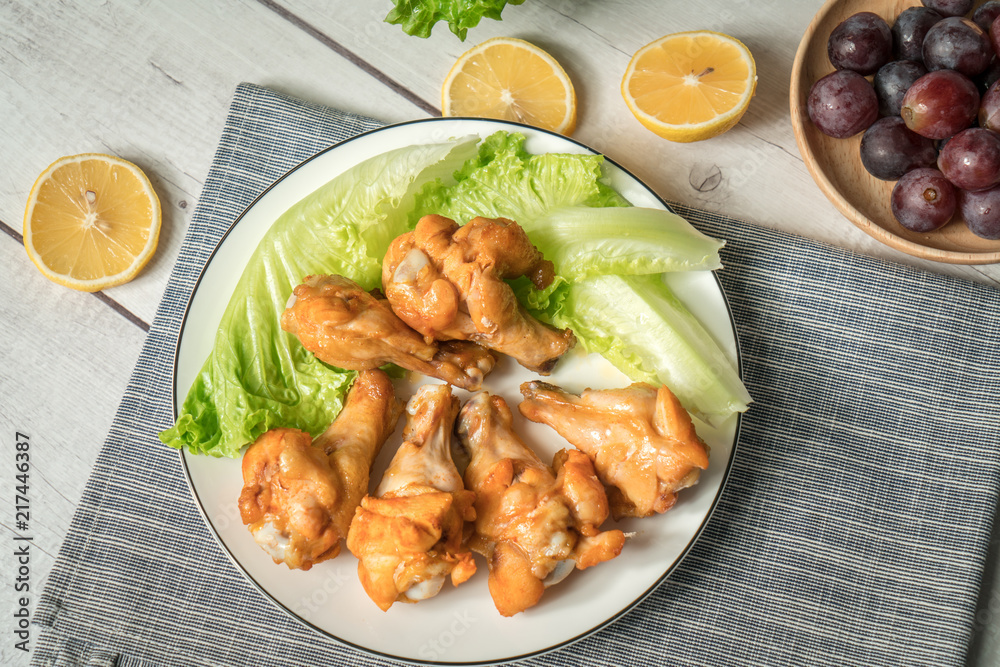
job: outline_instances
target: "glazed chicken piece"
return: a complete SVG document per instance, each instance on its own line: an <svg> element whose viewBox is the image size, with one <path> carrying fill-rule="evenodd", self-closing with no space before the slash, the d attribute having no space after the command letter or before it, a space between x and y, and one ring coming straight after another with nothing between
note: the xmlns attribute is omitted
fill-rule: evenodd
<svg viewBox="0 0 1000 667"><path fill-rule="evenodd" d="M401 409L388 376L380 369L360 372L346 398L343 408L329 428L313 441L307 432L290 428L268 430L247 448L242 461L243 487L239 500L241 518L259 545L278 563L283 563L292 569L308 570L315 564L339 555L341 538L346 538L352 515L368 489L370 469L382 445L395 428Z"/></svg>
<svg viewBox="0 0 1000 667"><path fill-rule="evenodd" d="M399 317L430 340L468 340L513 357L523 366L541 374L548 374L559 358L576 343L571 330L558 330L535 319L521 306L505 279L527 276L538 289L545 289L554 279L553 267L530 242L522 227L510 220L477 217L462 226L443 216L429 215L420 219L414 230L394 240L383 261L382 283L387 299Z"/></svg>
<svg viewBox="0 0 1000 667"><path fill-rule="evenodd" d="M607 487L614 518L648 516L666 511L674 505L679 490L692 486L709 463L707 447L696 433L691 418L673 393L664 385L658 389L648 384L637 383L623 389L605 390L586 390L578 396L542 381L522 383L521 392L525 400L519 404L519 411L529 420L547 424L590 457L601 480Z"/></svg>
<svg viewBox="0 0 1000 667"><path fill-rule="evenodd" d="M385 612L395 602L416 602L435 596L448 576L456 587L473 575L476 569L472 554L464 546L465 524L475 518L474 504L475 494L467 490L451 456L451 436L459 406L448 385L423 385L408 403L404 441L394 456L375 493L363 498L351 524L346 545L359 560L358 569L359 577L368 596Z"/></svg>
<svg viewBox="0 0 1000 667"><path fill-rule="evenodd" d="M388 363L440 379L467 390L479 390L484 377L494 368L496 360L490 351L477 344L461 341L438 343L428 342L396 316L383 296L365 291L350 279L334 275L308 276L301 285L296 286L281 319L281 328L297 337L304 347L322 361L338 368L361 370L377 368Z"/></svg>
<svg viewBox="0 0 1000 667"><path fill-rule="evenodd" d="M475 533L470 543L473 549L486 557L489 568L488 586L495 605L501 615L509 617L538 603L546 587L559 582L575 568L583 569L616 557L624 545L625 536L620 530L600 531L599 527L608 517L607 497L589 459L579 450L565 449L556 453L551 469L513 433L511 410L502 398L482 391L467 402L460 413L457 431L470 459L465 475L466 487L477 493Z"/></svg>

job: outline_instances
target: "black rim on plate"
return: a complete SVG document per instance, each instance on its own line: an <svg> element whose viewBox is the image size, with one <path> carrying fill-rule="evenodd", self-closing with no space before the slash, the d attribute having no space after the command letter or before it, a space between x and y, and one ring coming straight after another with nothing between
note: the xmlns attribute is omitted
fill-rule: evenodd
<svg viewBox="0 0 1000 667"><path fill-rule="evenodd" d="M279 609L292 618L315 631L343 645L371 655L411 664L471 667L509 663L541 655L564 648L605 628L631 611L661 585L678 567L705 530L721 499L729 478L737 450L742 422L742 413L737 413L729 459L723 472L717 492L701 522L677 557L647 589L619 611L586 631L547 647L522 654L471 661L452 661L420 660L388 653L348 641L301 617L273 595L241 564L226 544L207 512L195 486L188 464L186 449L179 452L187 483L200 512L218 544L230 560L244 576L250 582ZM479 125L490 124L520 132L545 134L572 143L592 154L603 155L603 159L644 189L668 211L673 211L669 204L644 182L612 159L577 140L551 131L510 121L475 118L450 117L422 119L390 124L355 135L314 154L287 171L253 199L234 221L219 240L203 266L188 298L188 302L181 320L174 352L172 401L175 421L179 413L177 377L181 343L191 307L208 267L230 234L253 207L280 183L309 163L342 146L378 133L408 126L438 123L459 123L469 121ZM743 377L742 358L735 320L725 291L714 270L712 275L724 303L735 345L736 366L739 377ZM472 133L482 137L477 130Z"/></svg>

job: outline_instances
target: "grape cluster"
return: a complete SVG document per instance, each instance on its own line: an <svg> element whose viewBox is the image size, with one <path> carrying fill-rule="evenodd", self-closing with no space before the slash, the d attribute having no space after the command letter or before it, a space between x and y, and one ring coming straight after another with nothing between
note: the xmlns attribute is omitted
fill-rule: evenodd
<svg viewBox="0 0 1000 667"><path fill-rule="evenodd" d="M1000 239L1000 17L1000 0L989 0L972 12L973 0L922 0L923 6L904 9L891 24L873 12L859 12L845 19L829 36L827 53L835 71L814 82L807 100L807 113L818 130L837 139L861 134L860 157L864 168L876 178L895 182L890 203L894 217L904 228L921 233L940 229L960 212L971 232L986 239Z"/></svg>

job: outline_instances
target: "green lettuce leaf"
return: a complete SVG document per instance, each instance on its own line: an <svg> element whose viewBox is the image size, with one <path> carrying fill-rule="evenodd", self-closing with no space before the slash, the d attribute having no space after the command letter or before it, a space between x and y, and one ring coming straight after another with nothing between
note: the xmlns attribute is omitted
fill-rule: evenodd
<svg viewBox="0 0 1000 667"><path fill-rule="evenodd" d="M524 151L525 137L518 133L497 132L484 139L476 158L468 162L456 176L457 184L448 187L435 183L429 184L417 197L416 217L435 213L463 223L476 216L491 217L506 217L516 221L530 233L537 219L543 218L556 208L571 206L628 206L629 202L603 182L603 155L550 153L534 155Z"/></svg>
<svg viewBox="0 0 1000 667"><path fill-rule="evenodd" d="M544 256L560 268L560 274L571 282L598 275L639 275L673 271L714 270L722 267L718 252L725 243L701 233L679 216L666 210L635 207L609 207L567 206L552 209L526 226L530 238Z"/></svg>
<svg viewBox="0 0 1000 667"><path fill-rule="evenodd" d="M400 25L406 34L423 38L429 37L435 24L440 21L447 21L450 30L464 42L469 28L475 28L483 17L499 21L505 5L521 5L525 0L394 0L395 6L384 19L387 23Z"/></svg>
<svg viewBox="0 0 1000 667"><path fill-rule="evenodd" d="M735 368L713 337L672 292L661 275L605 275L572 282L563 282L556 298L544 302L544 317L557 327L570 327L585 350L598 353L635 381L667 385L691 413L710 424L717 424L734 413L747 410L750 397Z"/></svg>
<svg viewBox="0 0 1000 667"><path fill-rule="evenodd" d="M347 276L368 289L380 286L381 262L390 241L410 228L415 192L429 181L442 184L477 151L472 138L446 143L405 147L372 158L345 172L291 207L271 226L248 261L224 313L210 353L185 400L175 425L159 435L165 444L200 454L237 457L242 447L273 426L296 427L318 436L340 412L343 396L355 373L329 367L304 350L295 338L280 329L279 320L293 287L309 274L332 273Z"/></svg>

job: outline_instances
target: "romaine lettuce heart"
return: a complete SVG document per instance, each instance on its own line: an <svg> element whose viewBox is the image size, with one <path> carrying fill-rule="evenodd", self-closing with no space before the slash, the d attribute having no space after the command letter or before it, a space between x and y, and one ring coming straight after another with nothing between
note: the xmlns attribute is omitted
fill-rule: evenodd
<svg viewBox="0 0 1000 667"><path fill-rule="evenodd" d="M546 290L536 291L527 279L512 281L517 297L535 316L558 327L570 327L585 350L599 353L634 380L667 384L694 415L713 424L747 408L750 398L732 363L697 320L670 291L661 275L666 271L718 269L720 241L701 234L683 219L667 211L635 208L603 181L603 156L585 154L530 154L524 150L524 135L499 131L482 140L477 149L473 140L396 149L357 165L296 204L276 221L250 259L225 312L211 353L188 395L175 426L160 435L164 443L196 453L236 457L243 446L271 427L294 426L318 435L335 417L354 373L331 368L307 353L294 337L280 330L278 322L292 288L310 273L335 273L351 278L366 288L379 286L381 260L389 243L427 214L441 214L462 223L476 216L509 218L523 225L533 243L554 263L556 278Z"/></svg>

